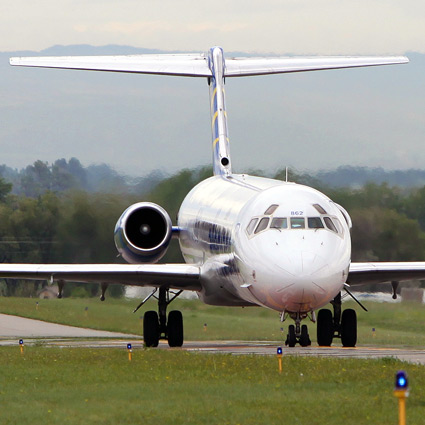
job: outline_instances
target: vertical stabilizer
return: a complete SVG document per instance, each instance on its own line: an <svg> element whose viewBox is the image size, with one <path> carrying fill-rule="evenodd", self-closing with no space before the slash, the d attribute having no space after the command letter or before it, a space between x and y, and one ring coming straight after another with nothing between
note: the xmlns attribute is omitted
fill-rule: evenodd
<svg viewBox="0 0 425 425"><path fill-rule="evenodd" d="M225 103L224 78L225 70L225 61L223 51L220 47L212 47L209 52L208 64L212 74L209 80L210 90L210 100L211 116L213 148L213 167L214 175L226 175L231 174L231 168L226 108Z"/></svg>

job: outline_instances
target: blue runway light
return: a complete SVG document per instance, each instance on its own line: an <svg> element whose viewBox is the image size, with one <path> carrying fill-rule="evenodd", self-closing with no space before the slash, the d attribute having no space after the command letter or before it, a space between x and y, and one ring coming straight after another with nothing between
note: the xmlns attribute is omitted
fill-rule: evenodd
<svg viewBox="0 0 425 425"><path fill-rule="evenodd" d="M277 350L277 355L282 355L282 347L278 347Z"/></svg>
<svg viewBox="0 0 425 425"><path fill-rule="evenodd" d="M127 349L130 350L132 349L132 346L129 342L127 345Z"/></svg>
<svg viewBox="0 0 425 425"><path fill-rule="evenodd" d="M405 371L399 371L398 373L397 371L395 385L396 390L406 390L408 387L408 382L407 375Z"/></svg>
<svg viewBox="0 0 425 425"><path fill-rule="evenodd" d="M23 345L23 341L21 338L19 341L20 346L21 345Z"/></svg>

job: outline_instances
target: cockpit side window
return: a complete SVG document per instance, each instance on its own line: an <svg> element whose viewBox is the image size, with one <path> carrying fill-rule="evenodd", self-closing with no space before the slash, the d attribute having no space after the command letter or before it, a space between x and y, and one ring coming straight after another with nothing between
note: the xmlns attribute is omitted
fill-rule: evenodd
<svg viewBox="0 0 425 425"><path fill-rule="evenodd" d="M257 234L262 231L266 229L270 220L269 217L262 217L254 233Z"/></svg>
<svg viewBox="0 0 425 425"><path fill-rule="evenodd" d="M324 226L322 220L321 221L320 217L310 217L306 220L308 220L308 228L314 229L323 228L324 228Z"/></svg>
<svg viewBox="0 0 425 425"><path fill-rule="evenodd" d="M258 221L258 218L252 218L247 227L246 232L249 234L247 235L251 235L254 230L255 227Z"/></svg>
<svg viewBox="0 0 425 425"><path fill-rule="evenodd" d="M291 217L290 220L291 225L291 229L304 229L305 227L305 222L304 218L295 217Z"/></svg>
<svg viewBox="0 0 425 425"><path fill-rule="evenodd" d="M285 229L288 227L287 218L283 218L275 217L277 218L273 218L271 224L270 228L281 229Z"/></svg>
<svg viewBox="0 0 425 425"><path fill-rule="evenodd" d="M334 231L336 233L338 233L337 229L334 224L331 218L329 217L324 217L324 219L326 226L329 230Z"/></svg>

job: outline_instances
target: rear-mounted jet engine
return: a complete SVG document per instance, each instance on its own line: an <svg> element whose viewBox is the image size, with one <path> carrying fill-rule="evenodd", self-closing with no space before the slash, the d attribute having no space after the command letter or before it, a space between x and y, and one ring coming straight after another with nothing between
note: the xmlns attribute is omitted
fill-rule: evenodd
<svg viewBox="0 0 425 425"><path fill-rule="evenodd" d="M119 219L115 227L114 238L117 249L121 256L129 263L154 263L158 261L165 255L172 236L172 223L168 214L163 208L156 204L148 202L140 202L133 205L126 209Z"/></svg>

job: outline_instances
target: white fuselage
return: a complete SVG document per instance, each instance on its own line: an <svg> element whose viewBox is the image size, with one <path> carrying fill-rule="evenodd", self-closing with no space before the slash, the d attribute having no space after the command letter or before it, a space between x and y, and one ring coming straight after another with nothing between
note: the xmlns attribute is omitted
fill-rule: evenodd
<svg viewBox="0 0 425 425"><path fill-rule="evenodd" d="M333 299L341 290L347 278L351 255L350 220L347 213L325 195L314 189L297 184L244 175L213 176L199 184L186 196L179 212L180 246L186 262L200 265L202 269L202 289L200 296L205 303L221 305L261 305L281 312L306 314L323 306Z"/></svg>

